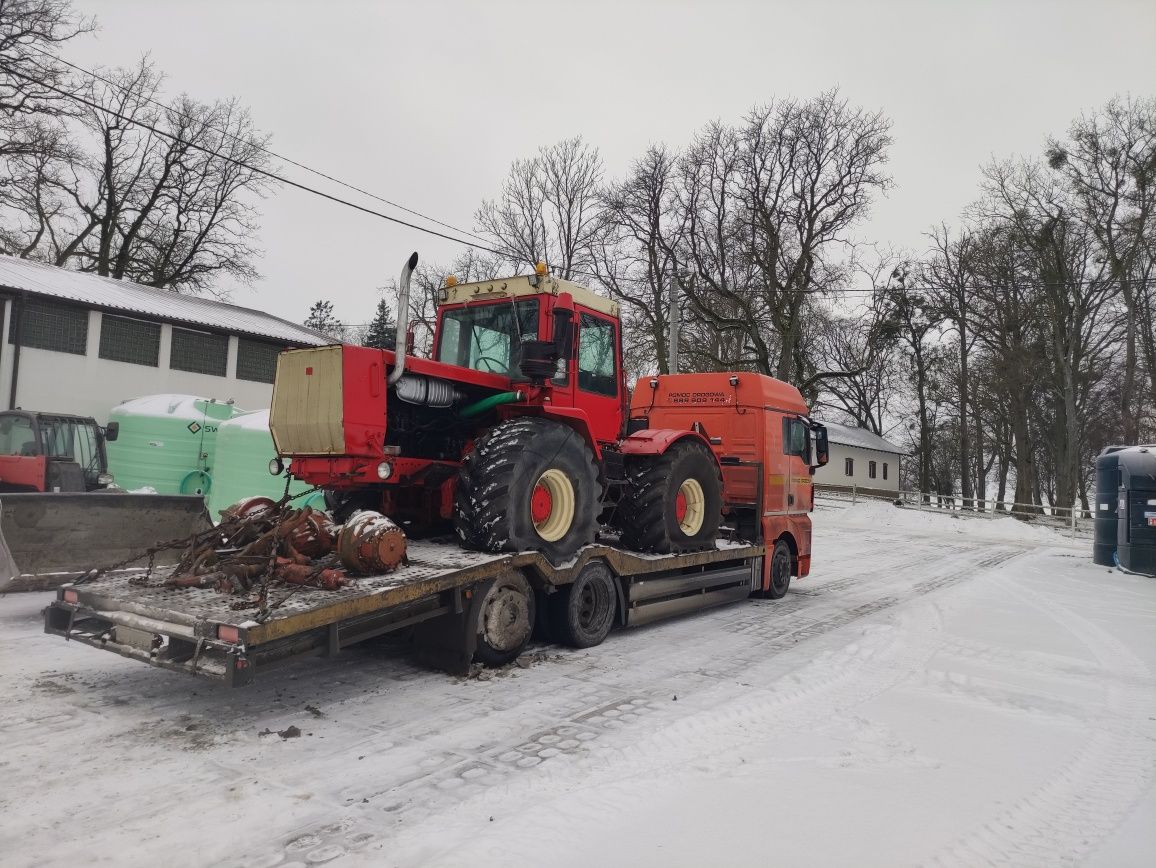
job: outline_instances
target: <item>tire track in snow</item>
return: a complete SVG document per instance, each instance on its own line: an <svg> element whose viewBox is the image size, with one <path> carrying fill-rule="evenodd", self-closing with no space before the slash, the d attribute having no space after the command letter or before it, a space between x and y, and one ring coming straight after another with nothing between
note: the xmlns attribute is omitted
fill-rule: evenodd
<svg viewBox="0 0 1156 868"><path fill-rule="evenodd" d="M1129 816L1151 786L1156 773L1153 743L1156 700L1148 667L1119 641L1091 621L1049 601L1032 590L1005 581L1008 592L1040 610L1082 642L1104 667L1123 672L1127 681L1109 680L1104 711L1087 743L1061 770L998 817L990 820L946 847L929 862L930 866L969 866L1078 865Z"/></svg>

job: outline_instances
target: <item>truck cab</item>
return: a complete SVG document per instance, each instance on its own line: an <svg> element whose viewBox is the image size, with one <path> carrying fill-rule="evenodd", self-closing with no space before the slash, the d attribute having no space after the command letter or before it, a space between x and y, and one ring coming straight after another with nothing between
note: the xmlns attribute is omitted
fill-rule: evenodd
<svg viewBox="0 0 1156 868"><path fill-rule="evenodd" d="M117 439L117 422L103 429L93 418L64 414L35 412L18 410L0 412L0 492L82 492L104 489L114 481L108 470L105 442Z"/></svg>

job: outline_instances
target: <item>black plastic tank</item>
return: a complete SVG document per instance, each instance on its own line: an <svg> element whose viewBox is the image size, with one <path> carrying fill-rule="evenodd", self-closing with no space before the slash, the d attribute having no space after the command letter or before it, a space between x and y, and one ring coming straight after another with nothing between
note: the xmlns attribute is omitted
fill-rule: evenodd
<svg viewBox="0 0 1156 868"><path fill-rule="evenodd" d="M1156 446L1142 446L1118 452L1118 467L1120 475L1117 553L1120 567L1133 572L1156 576Z"/></svg>
<svg viewBox="0 0 1156 868"><path fill-rule="evenodd" d="M1106 446L1095 460L1095 488L1093 562L1098 565L1111 566L1115 564L1118 536L1118 515L1117 508L1120 479L1118 464L1118 453L1128 448L1124 446Z"/></svg>

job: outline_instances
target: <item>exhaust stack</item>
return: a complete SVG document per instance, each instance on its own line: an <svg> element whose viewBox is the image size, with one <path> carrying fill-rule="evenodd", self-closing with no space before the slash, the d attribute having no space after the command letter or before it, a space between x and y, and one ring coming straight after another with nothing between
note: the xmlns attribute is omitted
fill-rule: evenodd
<svg viewBox="0 0 1156 868"><path fill-rule="evenodd" d="M388 384L393 385L401 378L405 369L408 323L410 288L412 274L418 263L419 256L416 250L410 257L403 268L400 276L396 334L395 341L395 366L388 378Z"/></svg>

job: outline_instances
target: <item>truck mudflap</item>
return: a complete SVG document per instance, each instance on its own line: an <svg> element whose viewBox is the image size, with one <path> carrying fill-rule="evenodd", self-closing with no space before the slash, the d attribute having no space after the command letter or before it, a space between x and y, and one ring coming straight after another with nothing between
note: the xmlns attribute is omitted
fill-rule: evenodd
<svg viewBox="0 0 1156 868"><path fill-rule="evenodd" d="M211 526L208 513L202 496L139 494L120 492L63 493L0 493L0 592L52 589L72 580L89 569L108 567L145 554L160 541L186 538ZM181 554L180 548L157 553L156 565L174 565Z"/></svg>

